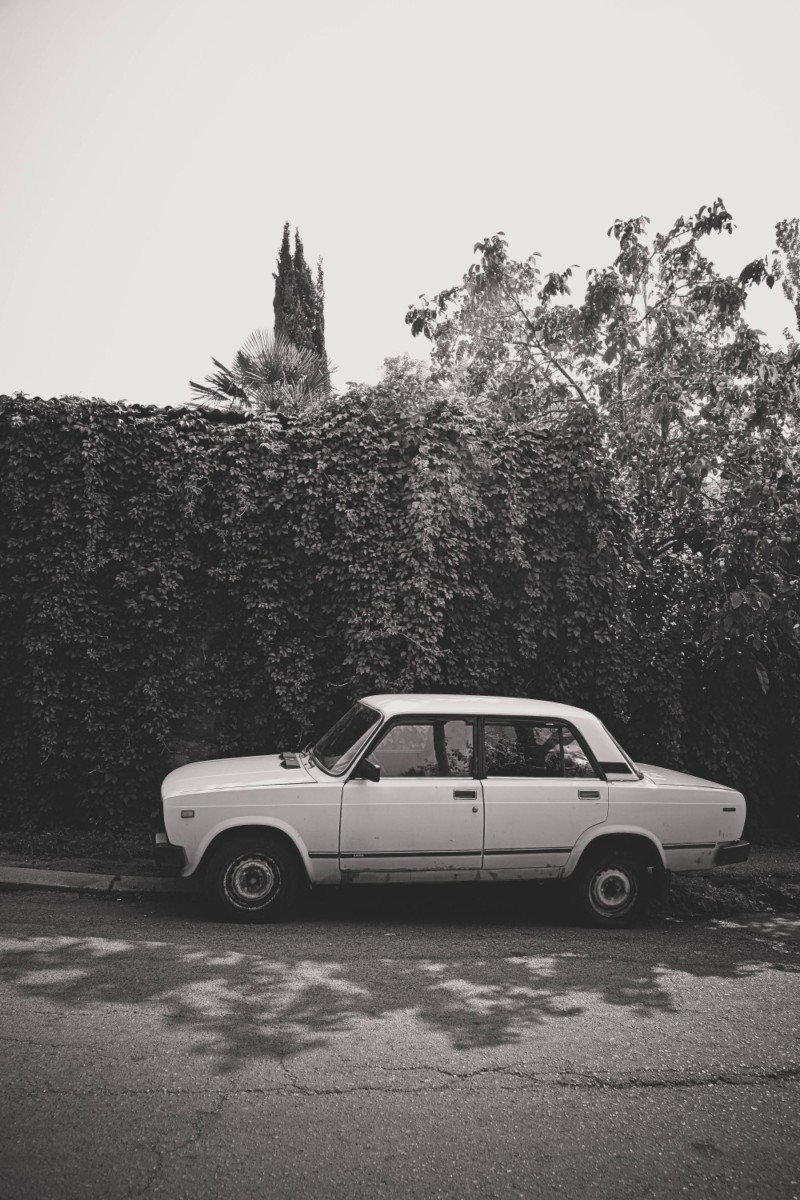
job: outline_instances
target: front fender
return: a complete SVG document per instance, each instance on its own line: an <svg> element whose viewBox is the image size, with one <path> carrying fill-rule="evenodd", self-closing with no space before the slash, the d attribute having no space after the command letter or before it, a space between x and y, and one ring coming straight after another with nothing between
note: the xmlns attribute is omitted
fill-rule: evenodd
<svg viewBox="0 0 800 1200"><path fill-rule="evenodd" d="M250 828L255 827L278 830L288 836L300 854L307 873L310 878L311 868L309 854L306 846L295 829L279 818L243 816L232 817L220 822L207 833L198 845L195 852L182 872L185 877L191 876L196 872L212 842L222 833L238 828Z"/></svg>
<svg viewBox="0 0 800 1200"><path fill-rule="evenodd" d="M562 878L566 878L574 872L582 855L589 845L598 840L617 835L635 836L647 840L656 849L663 868L667 867L664 849L659 840L649 831L641 827L626 825L603 825L592 827L584 832L575 844L565 865L562 872Z"/></svg>

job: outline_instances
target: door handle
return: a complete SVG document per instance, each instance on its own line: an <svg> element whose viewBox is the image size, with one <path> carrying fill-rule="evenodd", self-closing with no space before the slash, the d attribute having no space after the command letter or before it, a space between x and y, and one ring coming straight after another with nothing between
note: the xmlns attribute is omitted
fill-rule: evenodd
<svg viewBox="0 0 800 1200"><path fill-rule="evenodd" d="M601 797L600 792L596 790L583 790L579 789L578 794L578 799L589 800L599 800Z"/></svg>
<svg viewBox="0 0 800 1200"><path fill-rule="evenodd" d="M456 799L477 799L477 790L453 790L453 797Z"/></svg>

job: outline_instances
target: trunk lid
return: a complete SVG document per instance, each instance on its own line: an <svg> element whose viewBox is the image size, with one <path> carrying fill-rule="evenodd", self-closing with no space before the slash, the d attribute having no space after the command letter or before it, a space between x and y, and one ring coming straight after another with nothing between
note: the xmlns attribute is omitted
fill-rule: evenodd
<svg viewBox="0 0 800 1200"><path fill-rule="evenodd" d="M724 790L732 790L721 784L685 773L648 764L636 763L638 769L644 774L647 779L656 784L665 784L671 786L702 787Z"/></svg>

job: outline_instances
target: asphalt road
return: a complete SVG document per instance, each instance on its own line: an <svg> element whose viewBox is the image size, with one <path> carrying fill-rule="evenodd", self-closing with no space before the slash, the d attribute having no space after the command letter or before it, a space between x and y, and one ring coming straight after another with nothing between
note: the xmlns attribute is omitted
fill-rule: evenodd
<svg viewBox="0 0 800 1200"><path fill-rule="evenodd" d="M135 900L35 892L0 892L0 1194L1 1200L140 1197L327 1197L759 1197L800 1197L800 921L776 917L700 923L661 920L644 929L607 934L571 926L546 893L533 904L524 889L484 888L381 888L319 893L300 920L278 927L245 928L212 923L189 898Z"/></svg>

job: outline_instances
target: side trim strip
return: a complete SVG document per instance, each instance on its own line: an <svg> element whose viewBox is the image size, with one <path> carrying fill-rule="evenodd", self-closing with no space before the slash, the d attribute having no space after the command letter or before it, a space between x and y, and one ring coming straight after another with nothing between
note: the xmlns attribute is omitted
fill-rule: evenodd
<svg viewBox="0 0 800 1200"><path fill-rule="evenodd" d="M572 847L538 847L536 848L500 848L486 849L484 852L485 856L496 855L531 855L544 854L567 853L571 851Z"/></svg>
<svg viewBox="0 0 800 1200"><path fill-rule="evenodd" d="M479 849L416 851L368 852L342 851L341 855L337 852L309 852L309 859L366 858L414 858L437 857L458 857L479 855L483 852ZM486 856L513 855L530 855L564 853L570 853L573 847L548 847L520 848L494 848L483 851ZM716 842L706 842L702 843L664 843L662 847L666 850L675 849L706 849L716 847Z"/></svg>
<svg viewBox="0 0 800 1200"><path fill-rule="evenodd" d="M483 852L479 849L472 850L436 850L432 851L354 852L343 851L340 856L337 852L309 852L310 859L363 858L409 858L477 856ZM562 853L569 853L572 847L539 847L535 848L495 848L486 850L484 855L532 855Z"/></svg>
<svg viewBox="0 0 800 1200"><path fill-rule="evenodd" d="M415 858L481 856L482 852L480 848L478 849L448 850L419 851L413 852L407 850L388 852L365 851L367 852L342 851L340 858Z"/></svg>
<svg viewBox="0 0 800 1200"><path fill-rule="evenodd" d="M665 850L672 849L690 849L713 848L718 844L715 842L705 842L703 843L663 843L663 847Z"/></svg>

